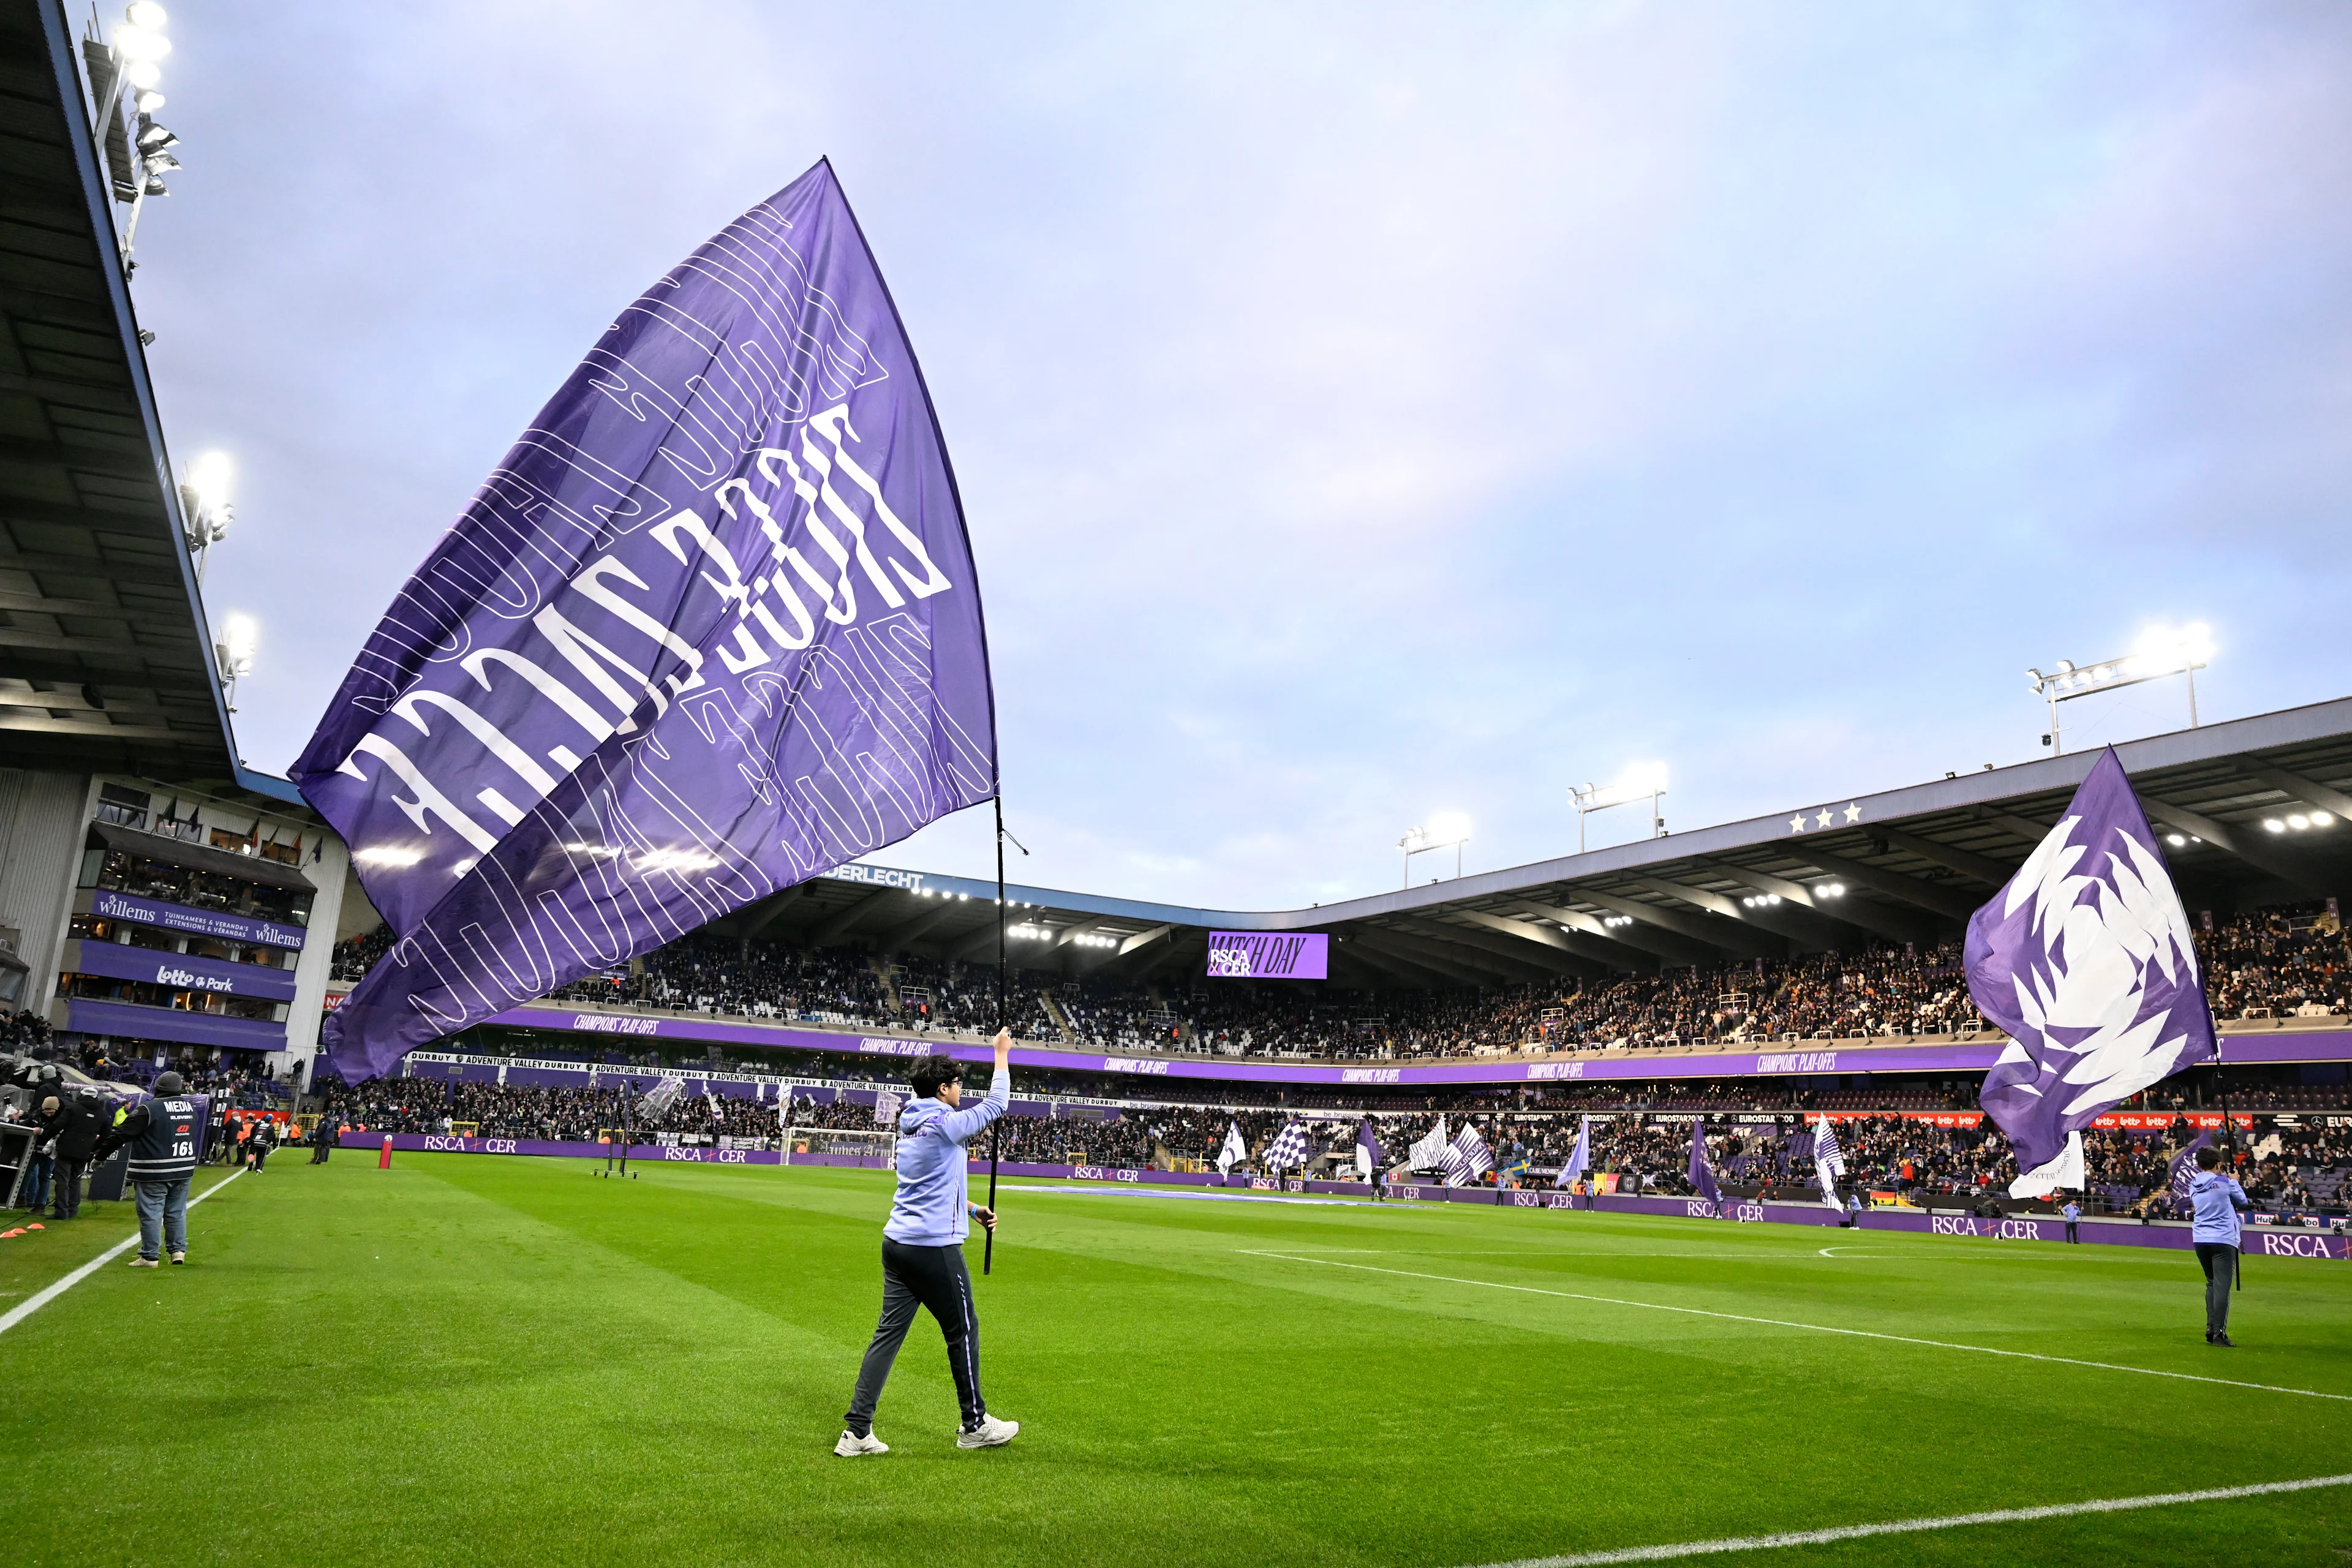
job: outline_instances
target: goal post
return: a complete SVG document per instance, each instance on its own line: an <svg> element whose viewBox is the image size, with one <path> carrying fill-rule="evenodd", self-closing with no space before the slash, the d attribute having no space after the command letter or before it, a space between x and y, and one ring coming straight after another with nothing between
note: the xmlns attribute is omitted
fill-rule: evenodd
<svg viewBox="0 0 2352 1568"><path fill-rule="evenodd" d="M786 1128L782 1141L782 1163L821 1164L876 1169L892 1168L898 1134L892 1129L848 1129L794 1126Z"/></svg>

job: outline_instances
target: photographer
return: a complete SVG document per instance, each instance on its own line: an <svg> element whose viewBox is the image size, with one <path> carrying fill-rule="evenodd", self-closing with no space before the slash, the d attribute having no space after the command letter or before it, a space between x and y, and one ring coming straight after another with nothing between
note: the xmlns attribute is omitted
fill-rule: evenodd
<svg viewBox="0 0 2352 1568"><path fill-rule="evenodd" d="M2222 1152L2210 1146L2196 1151L2197 1174L2190 1179L2189 1187L2194 1211L2192 1243L2207 1281L2207 1343L2224 1348L2235 1348L2226 1331L2232 1286L2236 1277L2242 1232L2240 1211L2250 1208L2249 1199L2236 1178L2217 1172Z"/></svg>
<svg viewBox="0 0 2352 1568"><path fill-rule="evenodd" d="M131 1145L128 1174L135 1184L141 1242L140 1254L128 1267L156 1268L166 1247L174 1266L186 1262L185 1216L189 1186L203 1140L204 1114L196 1100L184 1096L184 1085L178 1072L167 1070L155 1078L153 1098L119 1115L116 1124L97 1142L94 1157L103 1161L117 1146Z"/></svg>
<svg viewBox="0 0 2352 1568"><path fill-rule="evenodd" d="M879 1396L919 1305L928 1310L941 1328L961 1409L959 1448L981 1448L1010 1442L1020 1425L987 1415L978 1373L978 1327L962 1247L972 1217L992 1232L998 1222L994 1212L968 1199L966 1146L1008 1106L1010 1033L1000 1030L993 1042L993 1073L986 1100L969 1110L960 1109L962 1068L950 1058L933 1056L917 1060L908 1073L915 1095L901 1113L896 1163L898 1182L882 1246L884 1299L877 1331L864 1357L844 1431L834 1451L839 1457L887 1454L888 1447L873 1435L873 1418Z"/></svg>

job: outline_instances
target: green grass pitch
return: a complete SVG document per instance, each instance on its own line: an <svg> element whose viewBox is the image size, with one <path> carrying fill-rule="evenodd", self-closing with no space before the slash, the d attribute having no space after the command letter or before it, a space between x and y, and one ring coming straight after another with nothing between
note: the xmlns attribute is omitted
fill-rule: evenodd
<svg viewBox="0 0 2352 1568"><path fill-rule="evenodd" d="M919 1317L878 1415L889 1457L842 1461L829 1452L877 1308L886 1173L652 1165L635 1182L598 1180L582 1161L403 1155L390 1173L348 1152L322 1169L287 1160L193 1209L190 1267L133 1272L114 1262L0 1337L6 1552L35 1563L988 1564L1454 1565L2352 1472L2352 1403L1652 1310L1668 1305L2352 1394L2352 1268L2249 1259L2233 1352L2202 1344L2200 1281L2184 1255L1452 1205L1339 1206L1202 1201L1008 1183L994 1277L977 1282L990 1406L1024 1426L1007 1449L958 1452L952 1392L934 1327ZM2352 1562L2352 1488L1748 1553L1727 1563L2326 1563ZM0 1310L14 1305L129 1232L128 1206L87 1205L80 1221L0 1244Z"/></svg>

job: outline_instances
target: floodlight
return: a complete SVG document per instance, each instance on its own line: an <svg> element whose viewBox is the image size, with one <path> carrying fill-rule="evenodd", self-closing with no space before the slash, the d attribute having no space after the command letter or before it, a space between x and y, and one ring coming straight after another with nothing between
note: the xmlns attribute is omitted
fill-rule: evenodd
<svg viewBox="0 0 2352 1568"><path fill-rule="evenodd" d="M2187 837L2178 833L2172 833L2166 836L2168 843L2176 847L2185 847L2188 842Z"/></svg>
<svg viewBox="0 0 2352 1568"><path fill-rule="evenodd" d="M173 47L170 39L159 31L128 23L117 26L112 36L113 48L121 58L136 63L159 61L169 55Z"/></svg>
<svg viewBox="0 0 2352 1568"><path fill-rule="evenodd" d="M139 113L151 114L166 104L165 96L161 92L150 90L140 93L134 101L134 108Z"/></svg>
<svg viewBox="0 0 2352 1568"><path fill-rule="evenodd" d="M225 618L219 649L223 677L233 679L251 672L257 642L257 626L250 616L239 613L230 615Z"/></svg>
<svg viewBox="0 0 2352 1568"><path fill-rule="evenodd" d="M186 481L205 504L211 505L226 502L228 498L227 489L232 471L232 462L226 453L211 449L200 455L190 466L187 471Z"/></svg>
<svg viewBox="0 0 2352 1568"><path fill-rule="evenodd" d="M2287 830L2284 821L2275 818L2264 819L2263 826L2265 829L2273 833L2283 833Z"/></svg>
<svg viewBox="0 0 2352 1568"><path fill-rule="evenodd" d="M144 30L159 32L167 26L168 16L165 7L152 0L134 0L126 10L127 20L131 25Z"/></svg>
<svg viewBox="0 0 2352 1568"><path fill-rule="evenodd" d="M161 79L160 66L153 59L133 59L125 66L123 75L126 81L132 88L144 90L153 88Z"/></svg>

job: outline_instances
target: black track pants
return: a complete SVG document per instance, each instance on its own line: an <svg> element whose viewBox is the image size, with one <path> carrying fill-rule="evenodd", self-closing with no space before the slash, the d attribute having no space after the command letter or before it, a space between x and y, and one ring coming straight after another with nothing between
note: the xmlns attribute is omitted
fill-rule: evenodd
<svg viewBox="0 0 2352 1568"><path fill-rule="evenodd" d="M919 1306L928 1310L941 1328L965 1428L975 1425L985 1414L978 1371L979 1333L969 1275L961 1246L909 1246L885 1237L882 1247L884 1298L877 1330L863 1360L851 1406L845 1416L845 1429L859 1436L869 1436L879 1396Z"/></svg>
<svg viewBox="0 0 2352 1568"><path fill-rule="evenodd" d="M2237 1248L2224 1244L2195 1243L2195 1251L2207 1280L2208 1334L2226 1331L2231 1302L2231 1289L2234 1281L2237 1264Z"/></svg>

